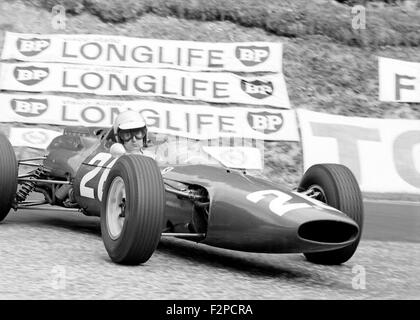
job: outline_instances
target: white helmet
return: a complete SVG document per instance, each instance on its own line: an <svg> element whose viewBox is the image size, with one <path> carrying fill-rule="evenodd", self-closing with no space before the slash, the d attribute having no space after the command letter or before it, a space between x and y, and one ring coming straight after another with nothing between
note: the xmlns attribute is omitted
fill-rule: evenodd
<svg viewBox="0 0 420 320"><path fill-rule="evenodd" d="M114 134L118 134L118 129L125 130L140 128L146 127L146 123L143 117L139 113L132 110L128 110L119 114L115 120L115 121L113 126Z"/></svg>
<svg viewBox="0 0 420 320"><path fill-rule="evenodd" d="M147 138L147 128L145 120L139 113L132 110L126 110L128 111L121 112L114 121L113 131L118 140L119 130L124 130L143 129L144 133L144 143L146 146Z"/></svg>

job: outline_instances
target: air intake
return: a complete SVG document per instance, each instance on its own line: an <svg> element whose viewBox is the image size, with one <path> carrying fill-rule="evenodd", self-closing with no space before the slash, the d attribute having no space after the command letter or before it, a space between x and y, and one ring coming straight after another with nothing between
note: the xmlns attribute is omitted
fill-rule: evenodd
<svg viewBox="0 0 420 320"><path fill-rule="evenodd" d="M305 223L300 226L298 230L298 236L304 239L317 242L330 243L339 243L346 242L355 238L359 231L358 227L348 223L336 221L324 220L326 221L313 221Z"/></svg>

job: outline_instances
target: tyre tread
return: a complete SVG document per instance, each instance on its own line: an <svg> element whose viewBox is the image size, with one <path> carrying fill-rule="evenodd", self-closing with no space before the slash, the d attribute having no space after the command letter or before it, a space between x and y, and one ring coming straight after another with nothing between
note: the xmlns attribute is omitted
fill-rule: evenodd
<svg viewBox="0 0 420 320"><path fill-rule="evenodd" d="M18 166L16 156L14 150L7 137L2 133L0 133L0 152L1 156L0 169L0 222L5 219L11 208L17 189L17 184Z"/></svg>

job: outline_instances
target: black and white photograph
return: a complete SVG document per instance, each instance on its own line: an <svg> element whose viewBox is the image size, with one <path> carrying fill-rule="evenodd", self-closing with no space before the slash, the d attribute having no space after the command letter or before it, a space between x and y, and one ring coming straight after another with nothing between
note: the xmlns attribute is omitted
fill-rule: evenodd
<svg viewBox="0 0 420 320"><path fill-rule="evenodd" d="M420 0L0 0L0 300L105 300L160 301L158 318L207 318L231 316L248 320L258 315L257 301L316 300L420 300Z"/></svg>

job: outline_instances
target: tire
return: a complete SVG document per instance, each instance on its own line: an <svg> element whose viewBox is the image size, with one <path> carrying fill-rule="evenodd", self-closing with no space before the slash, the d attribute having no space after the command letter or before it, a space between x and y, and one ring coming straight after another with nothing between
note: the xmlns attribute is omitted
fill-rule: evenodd
<svg viewBox="0 0 420 320"><path fill-rule="evenodd" d="M349 260L355 252L359 244L362 232L364 216L363 209L363 198L357 181L350 169L342 165L336 164L318 164L309 168L302 178L299 187L299 191L305 191L311 188L315 190L319 187L323 193L320 200L344 213L356 222L359 228L359 233L355 241L350 245L346 247L334 250L310 253L304 253L307 260L318 264L331 265L336 265L341 264Z"/></svg>
<svg viewBox="0 0 420 320"><path fill-rule="evenodd" d="M0 133L0 201L0 222L4 220L8 214L10 210L15 199L17 189L17 185L18 167L16 156L13 148L8 139L4 134Z"/></svg>
<svg viewBox="0 0 420 320"><path fill-rule="evenodd" d="M152 256L159 242L163 228L166 199L165 190L161 174L153 158L135 155L123 155L117 161L110 172L104 187L104 194L101 209L101 228L103 243L112 261L120 264L131 265L137 265L145 262ZM116 205L120 200L123 204L125 219L115 218L116 214L124 212ZM118 221L123 221L121 231L119 226ZM119 189L123 184L124 192Z"/></svg>

